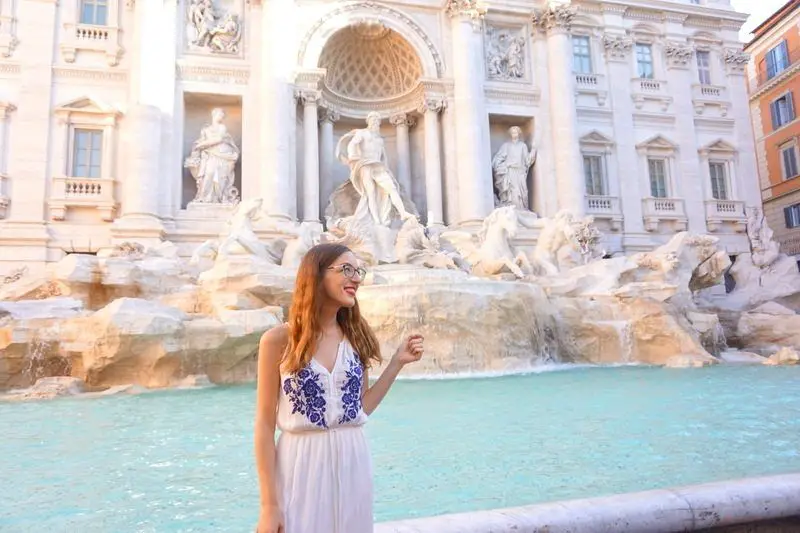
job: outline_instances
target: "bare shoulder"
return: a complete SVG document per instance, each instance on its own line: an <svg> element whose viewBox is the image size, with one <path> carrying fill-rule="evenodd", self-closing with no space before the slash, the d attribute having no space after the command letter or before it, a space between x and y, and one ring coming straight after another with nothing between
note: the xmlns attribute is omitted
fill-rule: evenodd
<svg viewBox="0 0 800 533"><path fill-rule="evenodd" d="M288 324L281 324L265 332L262 336L259 343L260 353L266 356L266 358L276 363L279 362L288 343L289 337Z"/></svg>

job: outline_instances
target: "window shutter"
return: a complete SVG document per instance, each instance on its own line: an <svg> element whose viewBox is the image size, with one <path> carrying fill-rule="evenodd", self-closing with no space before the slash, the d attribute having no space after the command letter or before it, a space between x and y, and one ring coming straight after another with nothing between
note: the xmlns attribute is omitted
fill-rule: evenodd
<svg viewBox="0 0 800 533"><path fill-rule="evenodd" d="M791 207L787 207L782 211L784 211L785 223L786 228L790 228L792 227L791 222L791 218L790 211Z"/></svg>
<svg viewBox="0 0 800 533"><path fill-rule="evenodd" d="M793 93L789 91L785 96L787 104L788 114L788 121L794 120L795 116L793 104Z"/></svg>
<svg viewBox="0 0 800 533"><path fill-rule="evenodd" d="M781 62L780 66L781 70L786 69L789 64L788 46L786 40L782 40L779 46L781 58Z"/></svg>
<svg viewBox="0 0 800 533"><path fill-rule="evenodd" d="M777 100L770 103L770 108L771 118L773 130L779 129L778 115L777 106Z"/></svg>

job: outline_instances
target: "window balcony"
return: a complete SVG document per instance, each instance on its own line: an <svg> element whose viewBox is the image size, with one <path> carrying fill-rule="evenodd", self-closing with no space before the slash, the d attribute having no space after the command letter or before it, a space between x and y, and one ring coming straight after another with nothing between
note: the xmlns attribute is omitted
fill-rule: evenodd
<svg viewBox="0 0 800 533"><path fill-rule="evenodd" d="M587 195L585 198L586 213L596 219L609 221L612 231L620 231L622 228L622 223L623 219L620 204L619 198L610 196L592 195Z"/></svg>
<svg viewBox="0 0 800 533"><path fill-rule="evenodd" d="M598 106L604 106L607 99L608 91L604 76L596 73L575 73L575 90L578 95L594 95L597 99Z"/></svg>
<svg viewBox="0 0 800 533"><path fill-rule="evenodd" d="M777 65L772 70L768 69L766 56L760 60L756 68L756 74L755 78L751 78L749 85L753 94L763 89L769 84L777 84L800 67L800 48L796 48L787 51L787 55L781 64Z"/></svg>
<svg viewBox="0 0 800 533"><path fill-rule="evenodd" d="M663 112L666 112L673 100L669 93L668 83L665 81L647 78L635 78L631 80L631 95L636 109L642 109L647 101L651 101L656 103Z"/></svg>
<svg viewBox="0 0 800 533"><path fill-rule="evenodd" d="M718 106L723 117L727 115L728 110L730 103L726 87L720 86L700 84L694 84L692 87L692 98L696 114L702 114L707 106Z"/></svg>
<svg viewBox="0 0 800 533"><path fill-rule="evenodd" d="M729 223L734 225L735 231L741 232L746 230L746 219L744 202L742 201L712 199L705 202L707 227L710 232L715 232L719 230L724 223Z"/></svg>
<svg viewBox="0 0 800 533"><path fill-rule="evenodd" d="M114 193L115 180L110 178L90 178L56 177L53 183L53 193L48 203L52 220L64 220L68 208L95 208L100 212L101 218L105 221L113 221L116 208L116 203Z"/></svg>
<svg viewBox="0 0 800 533"><path fill-rule="evenodd" d="M661 198L649 197L643 199L643 218L646 231L657 231L660 222L674 222L676 231L685 231L688 226L688 220L686 214L684 200L679 198Z"/></svg>
<svg viewBox="0 0 800 533"><path fill-rule="evenodd" d="M113 27L84 24L64 23L65 37L61 45L62 58L69 63L74 63L78 51L87 51L105 54L107 65L112 66L117 66L123 50L119 44L119 28Z"/></svg>

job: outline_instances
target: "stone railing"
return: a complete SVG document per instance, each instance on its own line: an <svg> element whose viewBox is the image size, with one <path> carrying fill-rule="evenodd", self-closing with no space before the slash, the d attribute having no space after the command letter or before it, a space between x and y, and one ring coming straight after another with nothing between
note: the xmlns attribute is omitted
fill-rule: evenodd
<svg viewBox="0 0 800 533"><path fill-rule="evenodd" d="M52 220L64 220L68 208L96 208L104 221L113 221L116 205L114 189L115 180L108 178L91 178L57 177L53 179L53 193L48 203Z"/></svg>
<svg viewBox="0 0 800 533"><path fill-rule="evenodd" d="M676 230L681 231L685 230L688 222L686 215L684 200L680 198L663 198L649 197L643 199L643 215L646 231L656 231L660 221L673 221L677 223Z"/></svg>
<svg viewBox="0 0 800 533"><path fill-rule="evenodd" d="M586 215L590 215L599 220L608 220L611 231L618 231L622 229L622 223L623 219L621 211L620 202L618 197L594 195L586 195L585 200Z"/></svg>
<svg viewBox="0 0 800 533"><path fill-rule="evenodd" d="M113 67L118 64L122 49L119 43L119 31L118 27L92 25L86 24L65 23L65 37L60 46L63 59L69 63L74 62L78 51L98 52L104 54L108 65Z"/></svg>
<svg viewBox="0 0 800 533"><path fill-rule="evenodd" d="M605 105L607 97L607 88L604 76L600 74L592 73L574 73L576 94L596 95L598 105Z"/></svg>
<svg viewBox="0 0 800 533"><path fill-rule="evenodd" d="M727 100L727 91L725 87L712 85L694 84L692 87L692 93L693 99L708 100Z"/></svg>
<svg viewBox="0 0 800 533"><path fill-rule="evenodd" d="M746 218L743 201L711 199L705 202L706 219L708 230L711 232L717 231L723 223L734 223L736 231L746 231Z"/></svg>
<svg viewBox="0 0 800 533"><path fill-rule="evenodd" d="M580 73L575 74L576 85L579 87L585 87L589 88L598 87L600 83L601 76L597 74L593 73L586 74Z"/></svg>
<svg viewBox="0 0 800 533"><path fill-rule="evenodd" d="M646 78L635 78L631 80L631 94L636 108L640 110L646 101L654 101L659 103L662 111L666 111L672 101L669 91L668 83L665 81Z"/></svg>

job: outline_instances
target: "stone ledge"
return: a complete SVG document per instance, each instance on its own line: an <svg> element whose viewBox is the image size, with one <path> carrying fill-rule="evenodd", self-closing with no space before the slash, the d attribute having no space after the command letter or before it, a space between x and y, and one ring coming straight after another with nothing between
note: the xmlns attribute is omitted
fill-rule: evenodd
<svg viewBox="0 0 800 533"><path fill-rule="evenodd" d="M527 533L541 532L604 533L652 533L670 531L734 531L733 527L747 525L752 528L756 525L788 519L793 523L800 514L800 473L738 480L596 498L547 503L513 508L482 511L376 524L375 533L498 533L502 532Z"/></svg>

